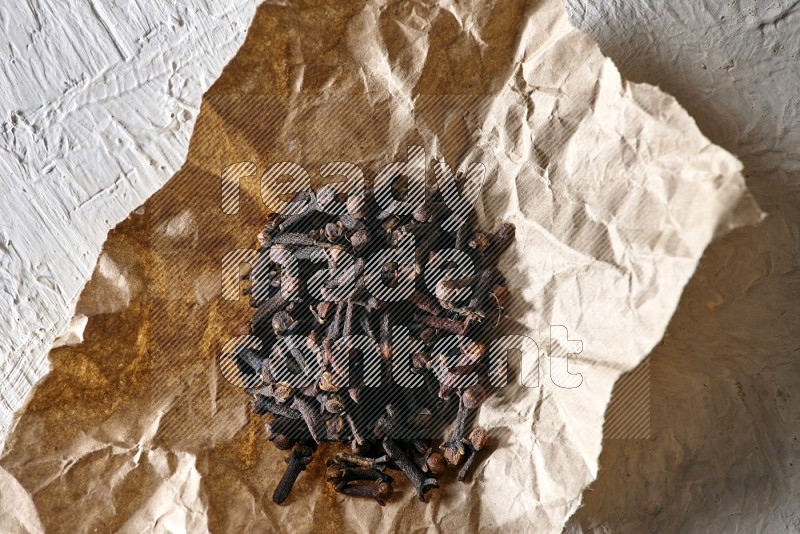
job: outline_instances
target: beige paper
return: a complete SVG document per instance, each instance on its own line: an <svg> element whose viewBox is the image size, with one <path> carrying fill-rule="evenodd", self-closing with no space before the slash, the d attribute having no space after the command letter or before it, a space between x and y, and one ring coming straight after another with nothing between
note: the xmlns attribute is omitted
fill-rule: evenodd
<svg viewBox="0 0 800 534"><path fill-rule="evenodd" d="M358 532L436 528L556 532L580 504L582 490L596 477L603 417L615 379L643 359L660 339L703 250L715 234L759 220L760 213L744 187L739 162L708 142L673 99L650 86L626 84L589 39L571 27L559 1L434 6L350 3L335 6L262 6L242 49L206 96L184 169L111 235L105 249L120 276L103 285L100 265L83 301L107 312L90 318L83 345L52 351L52 371L38 387L9 438L0 467L29 494L39 519L14 504L24 497L24 490L1 502L5 513L20 514L52 531L290 531L318 529ZM516 300L507 317L510 330L527 334L539 347L539 388L510 384L483 407L479 421L491 431L493 450L467 485L448 476L424 504L403 483L387 505L339 496L323 481L324 460L335 447L323 446L283 507L269 499L283 468L283 453L264 440L263 418L248 414L246 396L223 378L217 362L222 346L252 313L245 300L223 301L217 285L222 257L231 249L252 247L269 207L260 202L258 177L272 162L297 161L319 184L318 166L331 160L358 163L370 177L387 163L404 159L411 144L457 168L473 163L485 165L486 180L478 210L485 229L507 219L517 225L517 242L500 262ZM581 340L582 352L570 358L570 371L583 376L579 387L558 388L550 378L551 354L568 346L550 341L553 325L565 327L571 340ZM242 180L238 214L223 214L219 178L224 167L244 160L256 164L258 176Z"/></svg>

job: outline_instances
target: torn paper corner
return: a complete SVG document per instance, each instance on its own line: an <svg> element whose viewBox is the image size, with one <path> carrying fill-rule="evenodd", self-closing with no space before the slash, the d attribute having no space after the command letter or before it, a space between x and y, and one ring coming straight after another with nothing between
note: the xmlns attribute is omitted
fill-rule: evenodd
<svg viewBox="0 0 800 534"><path fill-rule="evenodd" d="M83 337L84 331L88 322L88 316L82 314L78 314L71 319L67 329L56 338L53 343L53 348L57 348L65 346L70 346L77 345L83 342Z"/></svg>

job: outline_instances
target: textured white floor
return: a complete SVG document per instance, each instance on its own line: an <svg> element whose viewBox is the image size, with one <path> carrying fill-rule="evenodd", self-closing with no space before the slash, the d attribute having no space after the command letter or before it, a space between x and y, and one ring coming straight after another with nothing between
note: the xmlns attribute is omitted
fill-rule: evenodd
<svg viewBox="0 0 800 534"><path fill-rule="evenodd" d="M66 328L82 287L91 274L108 230L116 225L175 173L183 162L202 95L243 42L258 0L189 0L175 3L144 0L121 2L64 0L55 2L30 0L0 5L0 245L0 420L0 442L6 433L13 411L19 407L33 384L48 370L46 355L57 334Z"/></svg>
<svg viewBox="0 0 800 534"><path fill-rule="evenodd" d="M652 440L640 442L606 442L599 477L567 531L611 532L800 532L800 279L800 3L795 0L673 0L565 0L573 22L595 38L629 80L656 84L676 97L710 139L738 156L744 162L750 188L769 217L758 227L739 230L709 248L674 317L664 341L652 354Z"/></svg>

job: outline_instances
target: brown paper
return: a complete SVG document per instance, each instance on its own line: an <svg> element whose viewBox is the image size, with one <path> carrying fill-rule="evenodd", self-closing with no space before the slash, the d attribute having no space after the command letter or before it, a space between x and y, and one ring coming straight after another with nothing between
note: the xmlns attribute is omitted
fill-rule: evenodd
<svg viewBox="0 0 800 534"><path fill-rule="evenodd" d="M109 236L104 253L116 270L98 268L82 299L91 316L82 345L52 351L52 372L39 384L9 438L0 465L3 477L19 482L1 498L8 531L22 531L39 521L49 531L303 531L317 529L356 532L426 529L557 532L580 504L582 490L596 477L604 414L616 378L645 357L661 337L700 255L714 235L761 218L732 156L708 142L673 99L651 86L627 84L591 41L570 26L559 1L529 3L411 4L264 5L259 9L245 44L205 98L185 166L169 183ZM387 506L337 495L323 479L324 460L337 446L322 446L285 505L276 507L269 498L284 468L283 454L264 439L263 418L248 413L246 395L225 379L218 362L224 344L253 313L246 301L221 298L221 260L229 250L252 247L270 207L261 202L258 176L273 163L290 160L303 166L318 185L320 165L333 161L356 162L370 178L386 163L404 160L413 144L455 169L483 164L486 180L476 207L486 230L507 219L517 225L517 242L500 262L516 301L505 320L510 331L527 335L539 345L538 388L520 385L520 362L514 362L513 381L483 406L479 423L490 430L492 449L468 484L448 476L423 504L402 481ZM242 181L237 214L224 214L220 176L225 166L252 161L259 173ZM550 375L551 365L570 351L570 344L551 342L552 327L565 327L570 340L580 341L582 351L569 357L569 371L582 374L579 387L557 387ZM530 347L521 358L536 362Z"/></svg>

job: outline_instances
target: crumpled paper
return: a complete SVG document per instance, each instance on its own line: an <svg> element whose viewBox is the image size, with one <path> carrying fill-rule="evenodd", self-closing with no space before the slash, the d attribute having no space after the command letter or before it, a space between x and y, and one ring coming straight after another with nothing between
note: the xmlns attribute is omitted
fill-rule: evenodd
<svg viewBox="0 0 800 534"><path fill-rule="evenodd" d="M118 266L116 284L91 284L81 301L101 304L105 312L90 318L83 344L52 351L52 369L19 415L0 462L4 477L18 481L2 498L4 531L20 531L37 522L53 531L291 531L323 528L357 532L422 529L557 532L580 504L582 490L595 478L601 445L603 416L615 379L641 361L660 339L704 248L716 234L760 220L760 212L745 189L738 160L706 140L677 102L654 87L626 83L588 38L570 26L560 2L453 5L352 3L260 7L243 47L205 98L185 166L171 181L111 234L105 250ZM270 207L261 202L258 176L272 163L289 160L305 167L319 184L319 165L332 161L354 162L372 177L384 164L405 159L410 146L423 146L430 161L444 160L454 169L483 164L486 177L477 208L482 226L488 229L507 219L517 226L517 242L500 262L516 301L506 314L514 332L527 334L539 346L538 387L520 386L518 368L510 385L483 405L478 423L490 429L492 449L467 485L448 477L424 504L403 484L387 506L337 495L323 479L324 459L334 446L322 446L317 459L299 479L286 506L276 506L269 500L286 456L264 440L263 418L248 414L245 394L226 380L218 364L222 347L252 312L244 299L229 302L220 296L220 265L227 251L251 247ZM256 164L258 175L241 179L236 213L223 213L220 173L229 165L246 161ZM557 387L548 371L568 352L570 373L581 375L577 388Z"/></svg>

